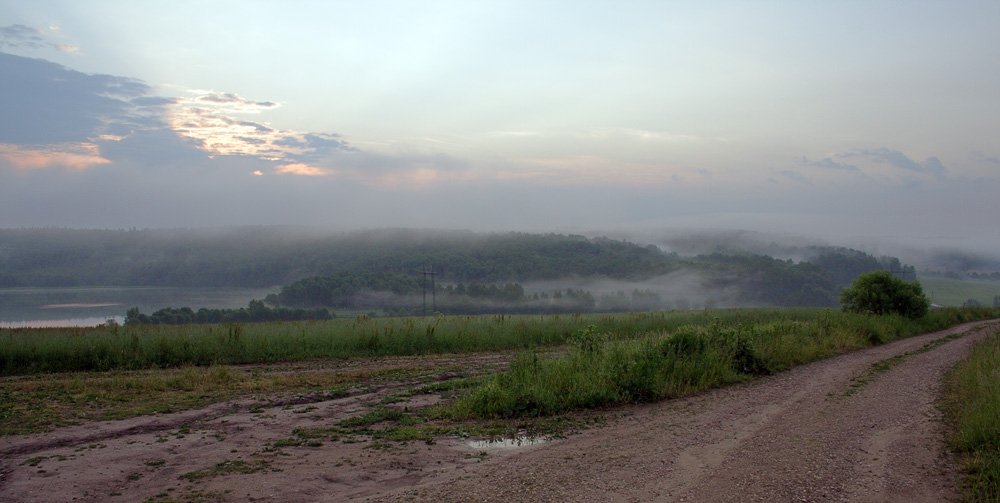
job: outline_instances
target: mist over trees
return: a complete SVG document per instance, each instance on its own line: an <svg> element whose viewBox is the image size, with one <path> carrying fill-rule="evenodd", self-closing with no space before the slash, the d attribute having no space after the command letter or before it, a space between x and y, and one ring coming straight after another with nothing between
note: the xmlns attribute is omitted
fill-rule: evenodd
<svg viewBox="0 0 1000 503"><path fill-rule="evenodd" d="M39 286L105 286L268 287L282 285L307 277L357 271L387 271L407 275L430 265L442 270L455 280L489 282L599 275L614 277L646 276L669 271L673 261L665 259L659 248L603 238L590 239L576 235L511 233L501 234L479 234L468 231L379 230L341 234L324 233L316 230L285 227L242 227L207 230L120 230L12 229L0 230L0 287Z"/></svg>
<svg viewBox="0 0 1000 503"><path fill-rule="evenodd" d="M620 311L746 306L837 306L840 292L862 273L885 269L909 281L916 271L893 257L878 257L848 248L811 246L798 249L801 260L781 259L745 251L725 250L690 257L625 240L560 234L501 233L483 234L466 231L379 230L341 234L324 233L315 229L283 227L242 227L208 230L112 230L16 229L0 230L0 287L86 286L275 287L275 293L264 299L269 309L306 308L377 310L392 314L416 314L430 308L450 314ZM185 317L188 313L164 312L162 319ZM434 271L433 281L422 273Z"/></svg>

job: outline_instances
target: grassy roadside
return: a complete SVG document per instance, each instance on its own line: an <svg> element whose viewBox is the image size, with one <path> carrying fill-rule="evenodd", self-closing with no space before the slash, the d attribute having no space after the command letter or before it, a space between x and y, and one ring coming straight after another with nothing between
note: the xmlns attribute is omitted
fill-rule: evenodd
<svg viewBox="0 0 1000 503"><path fill-rule="evenodd" d="M873 316L828 310L811 320L773 320L753 322L728 323L720 319L707 325L681 327L675 331L650 333L641 338L624 340L591 329L580 333L574 349L549 358L526 352L511 364L509 371L496 375L449 405L445 414L457 419L476 418L505 418L555 415L574 410L659 400L687 395L788 368L804 363L917 334L931 332L966 321L996 317L1000 312L990 309L972 310L944 309L935 311L916 321L893 315Z"/></svg>
<svg viewBox="0 0 1000 503"><path fill-rule="evenodd" d="M952 446L962 454L963 488L963 502L1000 502L1000 335L995 335L976 345L968 357L957 365L947 378L946 411L954 426L954 434L951 440Z"/></svg>

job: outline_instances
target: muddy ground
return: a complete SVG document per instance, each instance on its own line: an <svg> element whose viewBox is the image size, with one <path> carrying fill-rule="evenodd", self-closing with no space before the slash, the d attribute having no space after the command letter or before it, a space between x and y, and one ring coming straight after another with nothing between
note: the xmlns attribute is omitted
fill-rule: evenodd
<svg viewBox="0 0 1000 503"><path fill-rule="evenodd" d="M581 414L577 418L591 427L536 441L482 443L483 438L457 435L404 442L376 440L362 435L296 436L296 430L319 431L380 407L412 410L443 400L438 393L411 394L427 383L427 374L420 379L372 382L354 388L348 393L253 397L173 414L160 414L119 421L89 422L46 433L0 437L0 501L35 502L148 502L481 501L947 501L957 497L957 463L945 442L946 429L938 404L944 373L965 355L974 342L997 330L997 322L968 324L810 364L782 373L688 398ZM421 358L419 364L488 372L502 367L512 354ZM339 363L345 370L414 365L411 359ZM928 349L928 343L959 332L967 334ZM428 375L441 382L458 376L451 371ZM887 370L873 371L873 364L890 361Z"/></svg>

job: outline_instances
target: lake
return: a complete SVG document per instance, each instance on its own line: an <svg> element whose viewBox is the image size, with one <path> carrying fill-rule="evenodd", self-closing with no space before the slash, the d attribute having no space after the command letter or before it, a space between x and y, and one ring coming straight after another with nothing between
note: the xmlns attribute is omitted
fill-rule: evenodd
<svg viewBox="0 0 1000 503"><path fill-rule="evenodd" d="M132 307L139 307L140 311L147 314L166 307L190 307L195 310L203 307L217 309L246 307L251 299L262 299L269 293L277 292L280 287L264 288L193 288L139 287L81 287L77 288L16 288L0 289L0 328L79 326L92 326L104 323L111 318L122 324L126 310Z"/></svg>

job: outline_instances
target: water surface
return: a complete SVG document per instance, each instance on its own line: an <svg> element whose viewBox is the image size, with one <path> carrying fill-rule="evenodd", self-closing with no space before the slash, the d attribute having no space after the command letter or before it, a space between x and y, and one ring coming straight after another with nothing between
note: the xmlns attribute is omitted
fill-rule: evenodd
<svg viewBox="0 0 1000 503"><path fill-rule="evenodd" d="M190 307L195 310L203 307L217 309L246 307L251 299L262 299L269 293L275 292L279 288L184 288L162 287L85 287L81 288L16 288L0 289L0 328L79 326L94 326L112 319L119 323L123 322L125 311L132 307L139 307L142 312L148 314L166 307Z"/></svg>

